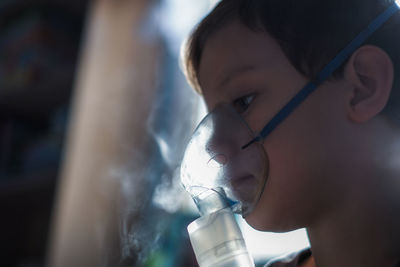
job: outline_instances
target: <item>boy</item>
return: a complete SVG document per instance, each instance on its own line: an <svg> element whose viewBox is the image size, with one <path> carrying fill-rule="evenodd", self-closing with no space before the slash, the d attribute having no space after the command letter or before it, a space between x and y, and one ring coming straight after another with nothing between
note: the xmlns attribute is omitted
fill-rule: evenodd
<svg viewBox="0 0 400 267"><path fill-rule="evenodd" d="M193 32L186 47L185 64L188 79L203 96L209 111L223 103L231 104L255 133L263 132L264 127L309 81L316 81L316 90L305 97L266 135L259 139L269 159L268 176L261 196L253 211L246 217L246 221L257 230L281 232L306 227L310 241L312 253L303 253L290 262L274 262L268 266L395 266L400 263L400 136L400 94L398 71L400 56L400 15L397 11L364 42L351 51L345 62L323 81L318 81L320 72L346 45L372 21L390 7L394 1L376 0L222 0Z"/></svg>

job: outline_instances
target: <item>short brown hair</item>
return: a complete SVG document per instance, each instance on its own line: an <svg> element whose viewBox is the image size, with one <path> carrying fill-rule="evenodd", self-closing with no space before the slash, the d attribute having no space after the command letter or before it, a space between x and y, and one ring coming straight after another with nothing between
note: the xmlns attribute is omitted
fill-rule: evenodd
<svg viewBox="0 0 400 267"><path fill-rule="evenodd" d="M259 32L267 32L276 40L291 63L298 71L308 78L311 79L348 43L376 17L394 2L393 0L270 0L222 0L198 25L191 34L185 46L183 61L187 78L196 91L201 92L198 75L201 58L204 47L208 39L226 25L237 20L252 31ZM377 46L384 50L391 57L396 74L399 70L400 54L400 14L397 13L364 43ZM394 84L388 106L398 114L400 114L400 93L398 89L398 78L395 74ZM341 76L343 72L343 66L334 73L333 77Z"/></svg>

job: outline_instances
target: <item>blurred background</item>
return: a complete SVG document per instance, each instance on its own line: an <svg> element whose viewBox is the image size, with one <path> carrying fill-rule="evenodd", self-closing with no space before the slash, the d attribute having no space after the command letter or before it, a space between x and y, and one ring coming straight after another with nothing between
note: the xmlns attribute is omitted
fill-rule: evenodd
<svg viewBox="0 0 400 267"><path fill-rule="evenodd" d="M203 103L187 84L179 65L180 46L192 28L218 1L214 0L69 0L2 0L0 4L0 207L1 211L0 230L0 266L32 267L41 266L197 266L186 232L186 226L198 216L192 202L181 188L179 181L179 163L191 132L205 113ZM250 251L260 266L271 257L306 247L308 243L304 230L286 234L260 233L253 230L238 218Z"/></svg>

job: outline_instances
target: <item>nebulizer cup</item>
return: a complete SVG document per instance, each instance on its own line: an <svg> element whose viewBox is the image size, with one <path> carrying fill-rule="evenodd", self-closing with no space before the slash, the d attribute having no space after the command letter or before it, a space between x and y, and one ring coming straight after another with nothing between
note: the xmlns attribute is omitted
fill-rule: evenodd
<svg viewBox="0 0 400 267"><path fill-rule="evenodd" d="M199 266L203 267L210 266L216 266L221 267L225 266L236 267L241 267L254 266L254 263L246 247L244 239L231 209L226 202L223 191L213 190L207 190L197 197L196 202L202 216L190 224L187 228L192 246L196 256Z"/></svg>
<svg viewBox="0 0 400 267"><path fill-rule="evenodd" d="M243 119L232 106L224 104L219 106L204 118L195 131L186 149L181 168L181 181L186 190L190 193L198 208L201 217L193 222L188 227L189 236L198 262L201 267L210 266L255 266L246 248L244 240L233 213L240 214L244 217L252 211L260 198L263 191L267 175L268 161L263 146L257 142L245 147L248 142L254 139L254 134Z"/></svg>

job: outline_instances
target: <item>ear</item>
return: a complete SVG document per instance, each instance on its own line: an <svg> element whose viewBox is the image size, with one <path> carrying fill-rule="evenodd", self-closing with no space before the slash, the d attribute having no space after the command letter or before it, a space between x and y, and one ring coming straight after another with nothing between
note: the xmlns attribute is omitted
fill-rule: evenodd
<svg viewBox="0 0 400 267"><path fill-rule="evenodd" d="M388 102L393 83L393 77L394 73L392 61L385 51L384 51L378 47L370 45L364 45L355 52L353 54L346 65L344 73L344 77L351 87L351 93L347 103L348 109L348 117L355 122L365 122L371 119L380 113Z"/></svg>

